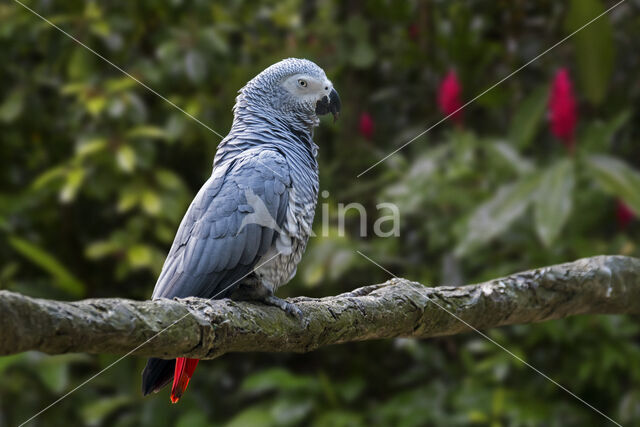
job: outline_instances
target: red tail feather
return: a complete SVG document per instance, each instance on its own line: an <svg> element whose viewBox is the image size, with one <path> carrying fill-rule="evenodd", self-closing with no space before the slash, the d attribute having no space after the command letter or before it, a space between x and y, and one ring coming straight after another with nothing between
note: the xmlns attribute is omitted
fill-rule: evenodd
<svg viewBox="0 0 640 427"><path fill-rule="evenodd" d="M199 359L181 358L177 358L176 361L173 384L171 392L171 399L172 403L177 403L186 389L189 381L193 374L198 363Z"/></svg>

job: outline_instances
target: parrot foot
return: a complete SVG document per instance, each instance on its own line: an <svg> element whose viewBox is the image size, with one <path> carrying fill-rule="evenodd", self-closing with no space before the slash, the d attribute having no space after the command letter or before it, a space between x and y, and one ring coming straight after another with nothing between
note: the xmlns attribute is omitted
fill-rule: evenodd
<svg viewBox="0 0 640 427"><path fill-rule="evenodd" d="M303 313L297 305L290 303L283 299L277 297L273 295L267 295L261 300L266 304L278 307L284 311L288 314L293 316L299 319L303 319Z"/></svg>

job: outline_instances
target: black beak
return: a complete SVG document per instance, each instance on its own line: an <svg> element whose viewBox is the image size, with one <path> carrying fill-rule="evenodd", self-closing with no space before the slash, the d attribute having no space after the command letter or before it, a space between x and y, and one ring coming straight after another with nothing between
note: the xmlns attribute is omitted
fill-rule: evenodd
<svg viewBox="0 0 640 427"><path fill-rule="evenodd" d="M330 113L334 116L334 122L336 121L341 110L341 102L338 94L336 90L332 88L330 93L328 96L324 96L322 99L317 102L315 111L317 115L322 115Z"/></svg>

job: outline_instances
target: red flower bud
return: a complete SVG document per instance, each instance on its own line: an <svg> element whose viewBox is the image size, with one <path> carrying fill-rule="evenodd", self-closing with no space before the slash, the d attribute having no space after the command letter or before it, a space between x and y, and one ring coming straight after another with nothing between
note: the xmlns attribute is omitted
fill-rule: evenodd
<svg viewBox="0 0 640 427"><path fill-rule="evenodd" d="M359 123L359 132L365 139L371 140L374 132L374 122L372 116L368 112L364 112L360 114Z"/></svg>
<svg viewBox="0 0 640 427"><path fill-rule="evenodd" d="M442 113L448 116L452 114L452 118L456 123L461 124L462 120L462 113L459 109L463 106L460 97L462 89L455 71L451 70L447 75L443 81L442 81L438 90L438 105Z"/></svg>
<svg viewBox="0 0 640 427"><path fill-rule="evenodd" d="M577 111L575 98L573 93L572 84L567 69L563 68L556 73L553 81L551 91L549 102L549 113L550 127L552 134L562 141L562 142L568 149L573 150L575 143L574 137L577 120Z"/></svg>
<svg viewBox="0 0 640 427"><path fill-rule="evenodd" d="M620 200L618 199L616 209L616 217L619 228L623 230L627 228L630 222L633 221L636 216L629 206Z"/></svg>
<svg viewBox="0 0 640 427"><path fill-rule="evenodd" d="M410 39L414 42L418 40L420 31L418 26L416 23L412 23L408 28L408 34Z"/></svg>

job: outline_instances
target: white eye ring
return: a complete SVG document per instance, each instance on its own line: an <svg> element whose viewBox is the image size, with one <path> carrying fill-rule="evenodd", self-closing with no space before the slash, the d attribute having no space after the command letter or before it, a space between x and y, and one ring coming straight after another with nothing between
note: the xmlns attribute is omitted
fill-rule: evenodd
<svg viewBox="0 0 640 427"><path fill-rule="evenodd" d="M298 82L298 84L302 87L307 87L307 82L303 79L299 79Z"/></svg>

